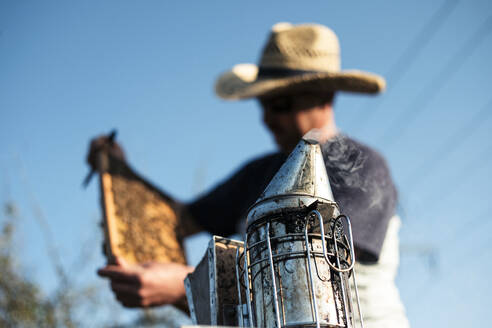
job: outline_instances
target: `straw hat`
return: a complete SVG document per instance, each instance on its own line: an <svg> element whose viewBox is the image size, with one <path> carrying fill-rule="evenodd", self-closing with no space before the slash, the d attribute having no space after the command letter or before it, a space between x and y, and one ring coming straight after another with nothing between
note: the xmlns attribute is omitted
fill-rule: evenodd
<svg viewBox="0 0 492 328"><path fill-rule="evenodd" d="M272 27L270 36L263 50L259 65L251 64L240 64L235 66L230 70L220 75L216 82L215 89L218 96L224 99L233 100L280 94L287 92L304 90L312 92L321 92L344 91L364 93L379 93L385 89L385 80L381 76L371 73L355 70L340 70L340 52L338 38L332 30L322 25L314 24L307 24L293 25L289 23L278 23Z"/></svg>

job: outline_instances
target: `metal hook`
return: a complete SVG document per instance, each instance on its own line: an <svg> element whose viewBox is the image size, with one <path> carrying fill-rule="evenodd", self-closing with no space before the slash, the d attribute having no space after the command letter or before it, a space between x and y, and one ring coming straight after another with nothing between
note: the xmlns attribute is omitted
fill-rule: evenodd
<svg viewBox="0 0 492 328"><path fill-rule="evenodd" d="M329 266L334 270L338 272L348 272L352 270L354 266L353 255L350 259L351 264L348 268L344 269L339 266L335 264L331 263L328 257L325 237L324 222L321 213L317 210L312 210L308 215L308 216L314 215L318 218L320 230L322 247L323 255ZM334 229L337 221L341 216L339 216L335 221L334 227L332 230L332 238L335 245L335 249L337 249L337 242L335 233ZM353 251L351 247L351 254L352 256ZM336 256L338 257L338 253Z"/></svg>

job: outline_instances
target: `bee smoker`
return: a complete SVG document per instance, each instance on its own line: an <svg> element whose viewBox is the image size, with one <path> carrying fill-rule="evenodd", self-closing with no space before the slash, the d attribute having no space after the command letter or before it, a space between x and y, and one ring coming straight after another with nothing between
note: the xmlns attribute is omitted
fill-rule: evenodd
<svg viewBox="0 0 492 328"><path fill-rule="evenodd" d="M193 322L197 325L255 327L308 327L351 328L356 326L355 309L356 304L360 327L363 327L354 270L355 260L350 221L346 215L341 214L338 206L333 197L320 147L318 142L305 137L301 140L248 213L244 242L213 236L204 257L193 273L185 279L188 303Z"/></svg>
<svg viewBox="0 0 492 328"><path fill-rule="evenodd" d="M354 303L356 303L361 327L363 327L354 270L355 258L349 217L340 214L338 205L334 200L318 142L307 139L302 139L256 202L250 209L247 216L247 230L245 235L244 248L236 251L236 270L237 280L239 325L254 327L343 327L350 328L355 326L354 311ZM352 298L351 288L354 288L355 301ZM351 287L350 277L354 280Z"/></svg>

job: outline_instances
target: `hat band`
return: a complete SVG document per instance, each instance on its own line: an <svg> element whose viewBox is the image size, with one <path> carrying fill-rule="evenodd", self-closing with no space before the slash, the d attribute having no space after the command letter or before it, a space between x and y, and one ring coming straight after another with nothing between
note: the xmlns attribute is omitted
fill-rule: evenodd
<svg viewBox="0 0 492 328"><path fill-rule="evenodd" d="M278 78L287 77L297 76L307 74L312 74L321 73L321 71L309 70L302 70L283 68L270 68L260 67L258 73L257 78L260 79Z"/></svg>

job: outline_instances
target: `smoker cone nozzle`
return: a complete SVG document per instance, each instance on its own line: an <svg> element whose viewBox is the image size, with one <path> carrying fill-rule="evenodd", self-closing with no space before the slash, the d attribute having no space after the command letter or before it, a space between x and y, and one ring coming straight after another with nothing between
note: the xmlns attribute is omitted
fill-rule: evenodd
<svg viewBox="0 0 492 328"><path fill-rule="evenodd" d="M313 139L303 138L297 145L256 202L249 210L247 218L247 226L261 218L291 210L298 210L306 207L312 204L316 200L321 203L335 203L329 182L319 143Z"/></svg>

